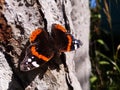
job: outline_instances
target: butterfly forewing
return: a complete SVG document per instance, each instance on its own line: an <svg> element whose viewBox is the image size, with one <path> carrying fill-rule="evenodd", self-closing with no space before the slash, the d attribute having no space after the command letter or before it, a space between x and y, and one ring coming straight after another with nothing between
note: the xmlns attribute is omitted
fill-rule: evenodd
<svg viewBox="0 0 120 90"><path fill-rule="evenodd" d="M49 36L47 32L42 29L37 29L37 31L35 31L31 34L30 41L31 42L27 49L26 48L25 57L23 61L22 61L20 65L20 69L23 71L28 71L38 67L49 61L54 55L54 52L53 47L51 43L51 39L50 41ZM35 34L36 33L38 34Z"/></svg>
<svg viewBox="0 0 120 90"><path fill-rule="evenodd" d="M81 45L79 40L75 39L74 38L71 34L68 33L66 29L62 26L58 24L53 24L52 27L52 34L51 34L55 42L55 45L60 52L62 52L71 51L76 49L80 47L80 45Z"/></svg>

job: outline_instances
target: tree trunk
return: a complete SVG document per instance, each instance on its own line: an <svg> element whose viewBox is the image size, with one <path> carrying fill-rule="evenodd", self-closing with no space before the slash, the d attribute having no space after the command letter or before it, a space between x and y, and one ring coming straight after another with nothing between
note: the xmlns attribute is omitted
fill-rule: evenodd
<svg viewBox="0 0 120 90"><path fill-rule="evenodd" d="M1 8L0 17L0 69L0 86L1 90L70 90L89 90L89 78L91 69L90 65L89 56L88 51L89 53L89 31L90 19L89 4L88 0L0 0L0 10ZM56 58L55 61L57 62L52 62L52 61L42 67L36 69L28 72L23 72L19 70L19 65L20 61L22 61L24 54L25 49L27 45L28 39L29 41L29 36L33 30L39 27L46 29L50 34L51 30L51 25L54 23L59 23L66 27L70 32L71 34L82 41L83 45L78 50L70 52L65 53L65 55L63 54L60 58Z"/></svg>

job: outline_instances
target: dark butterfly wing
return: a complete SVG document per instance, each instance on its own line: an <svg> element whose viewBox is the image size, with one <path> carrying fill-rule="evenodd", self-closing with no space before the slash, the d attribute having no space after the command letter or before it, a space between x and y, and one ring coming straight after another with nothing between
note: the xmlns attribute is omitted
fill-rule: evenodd
<svg viewBox="0 0 120 90"><path fill-rule="evenodd" d="M31 44L27 47L24 60L21 62L20 66L20 70L24 71L28 71L41 66L43 64L47 62L53 57L54 53L53 47L51 43L51 39L50 41L48 33L44 30L40 29L35 29L37 30L33 31L30 37L30 40Z"/></svg>
<svg viewBox="0 0 120 90"><path fill-rule="evenodd" d="M80 47L81 43L80 40L75 39L72 35L67 32L67 31L62 25L58 24L53 24L52 27L52 31L51 35L52 35L54 42L55 40L55 45L58 50L60 50L60 52L64 52L74 50Z"/></svg>

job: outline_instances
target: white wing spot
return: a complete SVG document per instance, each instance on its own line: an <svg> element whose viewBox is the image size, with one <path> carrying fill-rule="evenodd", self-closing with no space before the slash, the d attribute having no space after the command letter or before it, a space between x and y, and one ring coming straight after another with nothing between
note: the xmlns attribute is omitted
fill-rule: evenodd
<svg viewBox="0 0 120 90"><path fill-rule="evenodd" d="M76 44L79 42L76 40L73 42Z"/></svg>
<svg viewBox="0 0 120 90"><path fill-rule="evenodd" d="M33 59L34 59L34 56L30 57Z"/></svg>
<svg viewBox="0 0 120 90"><path fill-rule="evenodd" d="M28 62L31 62L33 60L29 58L28 57Z"/></svg>
<svg viewBox="0 0 120 90"><path fill-rule="evenodd" d="M38 65L36 61L33 61L32 64L33 66L38 67L39 67L39 63Z"/></svg>
<svg viewBox="0 0 120 90"><path fill-rule="evenodd" d="M27 70L30 70L29 66L28 68L27 66Z"/></svg>
<svg viewBox="0 0 120 90"><path fill-rule="evenodd" d="M74 49L76 50L78 48L77 44L74 44Z"/></svg>
<svg viewBox="0 0 120 90"><path fill-rule="evenodd" d="M27 64L28 64L28 62L24 63Z"/></svg>

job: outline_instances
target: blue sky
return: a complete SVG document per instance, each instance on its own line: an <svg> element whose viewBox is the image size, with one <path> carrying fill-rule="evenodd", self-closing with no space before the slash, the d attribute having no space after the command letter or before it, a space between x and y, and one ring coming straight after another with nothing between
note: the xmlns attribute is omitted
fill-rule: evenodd
<svg viewBox="0 0 120 90"><path fill-rule="evenodd" d="M95 8L96 6L96 0L90 0L90 6L91 8Z"/></svg>

